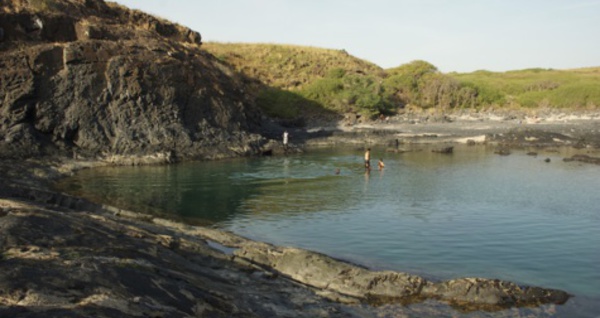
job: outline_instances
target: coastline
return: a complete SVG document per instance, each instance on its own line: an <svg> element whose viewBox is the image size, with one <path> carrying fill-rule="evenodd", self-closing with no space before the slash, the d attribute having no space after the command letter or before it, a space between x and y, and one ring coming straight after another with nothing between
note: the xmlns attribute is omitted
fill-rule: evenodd
<svg viewBox="0 0 600 318"><path fill-rule="evenodd" d="M0 187L0 225L4 230L3 262L4 281L11 281L0 296L0 315L23 316L54 312L63 314L75 312L83 316L112 315L135 316L140 313L154 315L266 317L270 316L321 317L376 317L386 310L402 310L407 316L442 315L455 310L485 312L524 305L537 306L529 310L548 315L569 296L557 292L545 300L534 289L529 293L509 282L469 279L441 282L428 282L421 278L402 273L374 272L321 255L289 247L279 247L247 240L230 233L181 224L143 214L91 203L79 198L53 192L48 188L52 181L82 169L114 164L114 161L83 161L70 158L43 159L39 160L3 161L0 170L5 182ZM586 153L597 154L600 137L600 119L576 117L565 119L545 118L530 122L515 118L498 120L495 116L482 119L460 118L422 123L398 118L385 122L364 123L350 127L315 128L316 135L309 131L301 147L314 147L344 144L388 144L398 139L405 143L426 143L445 144L461 142L489 143L501 147L575 147ZM395 281L398 285L382 285L378 294L373 291L373 281ZM531 298L532 302L516 301L518 293ZM512 294L504 300L498 292L512 289ZM346 284L350 276L366 283L362 288L357 281ZM474 285L482 294L468 294ZM351 275L337 276L341 267Z"/></svg>

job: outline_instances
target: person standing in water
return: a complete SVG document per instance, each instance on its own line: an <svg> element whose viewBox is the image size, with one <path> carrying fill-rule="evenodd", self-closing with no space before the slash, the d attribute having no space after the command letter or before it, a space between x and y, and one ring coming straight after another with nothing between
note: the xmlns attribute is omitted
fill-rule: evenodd
<svg viewBox="0 0 600 318"><path fill-rule="evenodd" d="M370 165L370 148L367 148L367 149L364 156L364 160L365 168L366 170L370 170L371 166Z"/></svg>
<svg viewBox="0 0 600 318"><path fill-rule="evenodd" d="M386 166L385 165L381 158L380 157L378 164L378 169L380 170L384 170L382 169Z"/></svg>
<svg viewBox="0 0 600 318"><path fill-rule="evenodd" d="M288 139L289 135L287 131L288 130L284 131L283 136L283 144L284 150L287 150L288 146Z"/></svg>

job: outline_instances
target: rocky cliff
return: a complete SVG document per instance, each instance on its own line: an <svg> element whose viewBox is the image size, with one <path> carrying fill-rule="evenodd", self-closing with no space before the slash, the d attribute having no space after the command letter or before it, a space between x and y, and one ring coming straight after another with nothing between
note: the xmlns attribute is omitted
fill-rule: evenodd
<svg viewBox="0 0 600 318"><path fill-rule="evenodd" d="M153 156L159 160L172 160L174 155L181 158L213 158L256 153L265 141L260 135L261 115L244 94L243 86L234 72L201 48L201 37L198 32L119 5L99 0L0 0L0 153L4 156L22 157L55 153L86 157L125 158L132 156Z"/></svg>

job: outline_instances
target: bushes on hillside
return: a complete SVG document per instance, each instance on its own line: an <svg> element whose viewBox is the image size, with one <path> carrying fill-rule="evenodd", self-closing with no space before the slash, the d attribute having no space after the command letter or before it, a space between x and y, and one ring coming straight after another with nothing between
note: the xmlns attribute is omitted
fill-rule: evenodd
<svg viewBox="0 0 600 318"><path fill-rule="evenodd" d="M475 107L477 103L478 96L480 95L476 86L467 84L462 84L454 78L448 75L442 74L436 67L429 63L424 61L415 61L390 70L389 69L388 76L383 83L387 94L396 98L404 104L409 104L424 108L440 107L446 109L452 108Z"/></svg>
<svg viewBox="0 0 600 318"><path fill-rule="evenodd" d="M372 118L382 114L390 114L407 104L422 108L439 108L447 110L461 108L478 109L488 107L546 107L567 108L596 107L600 106L600 88L597 75L582 75L575 72L565 72L538 69L500 73L481 71L465 74L443 74L433 65L424 61L416 61L388 70L385 77L357 72L352 73L340 68L333 69L324 77L313 80L300 90L297 95L313 102L312 106L319 105L325 109L332 110L339 113L353 111ZM306 107L280 97L276 100L271 100L270 104L285 103L297 111L289 116L300 116Z"/></svg>
<svg viewBox="0 0 600 318"><path fill-rule="evenodd" d="M477 99L476 107L492 105L497 106L507 106L533 108L539 107L552 108L592 108L600 106L600 73L593 69L585 70L562 71L547 69L526 69L528 70L512 71L503 73L485 72L481 71L470 73L452 75L464 86L469 85L477 89Z"/></svg>
<svg viewBox="0 0 600 318"><path fill-rule="evenodd" d="M356 111L368 117L374 117L382 113L389 113L393 105L386 97L381 79L375 76L356 73L348 73L342 69L337 68L332 70L324 77L314 81L298 92L303 96L335 111L342 112Z"/></svg>

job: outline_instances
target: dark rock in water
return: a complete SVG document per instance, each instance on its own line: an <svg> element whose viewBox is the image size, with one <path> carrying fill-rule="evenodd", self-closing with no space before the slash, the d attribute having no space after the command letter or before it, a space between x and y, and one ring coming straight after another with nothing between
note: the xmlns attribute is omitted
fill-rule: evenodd
<svg viewBox="0 0 600 318"><path fill-rule="evenodd" d="M497 148L494 152L494 153L499 155L506 156L511 154L510 150L507 148Z"/></svg>
<svg viewBox="0 0 600 318"><path fill-rule="evenodd" d="M549 163L551 162L551 159L550 158L546 158L544 161L544 162Z"/></svg>
<svg viewBox="0 0 600 318"><path fill-rule="evenodd" d="M453 153L453 146L447 146L449 147L437 148L432 150L432 152L438 153L449 154Z"/></svg>
<svg viewBox="0 0 600 318"><path fill-rule="evenodd" d="M527 155L530 156L534 156L534 157L538 155L538 153L536 152L528 152Z"/></svg>
<svg viewBox="0 0 600 318"><path fill-rule="evenodd" d="M570 158L564 158L563 161L568 162L576 161L586 163L588 163L600 165L600 158L588 156L589 155L577 154L579 155L574 155Z"/></svg>

